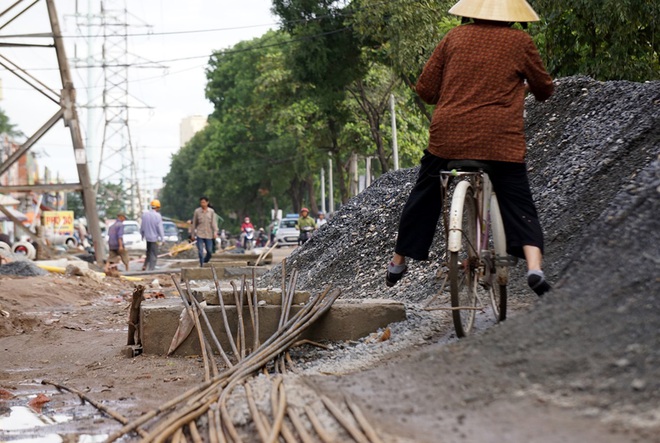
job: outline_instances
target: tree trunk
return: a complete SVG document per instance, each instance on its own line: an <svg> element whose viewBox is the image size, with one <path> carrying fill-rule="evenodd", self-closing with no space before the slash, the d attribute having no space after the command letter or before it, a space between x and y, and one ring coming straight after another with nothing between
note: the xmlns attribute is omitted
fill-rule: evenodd
<svg viewBox="0 0 660 443"><path fill-rule="evenodd" d="M316 198L314 187L314 181L313 177L309 177L306 182L307 187L308 203L308 208L311 214L318 214L318 204Z"/></svg>

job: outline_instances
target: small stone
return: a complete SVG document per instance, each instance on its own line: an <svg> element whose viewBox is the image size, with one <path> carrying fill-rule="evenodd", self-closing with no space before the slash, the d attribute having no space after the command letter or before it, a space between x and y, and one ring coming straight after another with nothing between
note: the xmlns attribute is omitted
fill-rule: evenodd
<svg viewBox="0 0 660 443"><path fill-rule="evenodd" d="M631 386L633 389L634 390L639 391L643 390L646 386L646 382L642 379L634 379L631 384Z"/></svg>

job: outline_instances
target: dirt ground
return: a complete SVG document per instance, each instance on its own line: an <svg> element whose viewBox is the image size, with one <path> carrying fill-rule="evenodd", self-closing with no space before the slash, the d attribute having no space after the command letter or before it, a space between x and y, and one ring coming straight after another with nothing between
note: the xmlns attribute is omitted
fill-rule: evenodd
<svg viewBox="0 0 660 443"><path fill-rule="evenodd" d="M131 359L126 354L128 304L135 283L117 279L105 279L99 283L84 277L50 275L37 277L0 277L0 308L3 312L5 329L0 338L0 388L13 394L14 398L0 401L0 437L55 441L76 441L84 435L102 436L118 428L118 422L101 415L89 405L82 406L77 396L39 383L45 380L73 388L130 419L134 419L203 381L203 364L199 357L165 357L142 355ZM308 378L308 384L330 396L356 398L385 441L398 442L595 442L656 442L658 434L642 432L637 428L622 427L619 420L611 424L577 411L567 398L560 407L557 401L521 387L510 377L494 378L496 384L484 387L479 380L492 383L493 377L481 377L490 364L486 358L482 367L443 364L437 349L449 346L457 357L464 352L455 340L440 340L436 345L415 347L391 356L371 369L341 376L316 375ZM41 424L15 431L16 416L11 416L12 407L25 406L36 394L44 394L51 400L42 406ZM148 296L175 296L169 274L146 278ZM56 424L51 417L69 417ZM505 390L510 392L505 398L498 394ZM422 394L419 386L427 387Z"/></svg>
<svg viewBox="0 0 660 443"><path fill-rule="evenodd" d="M0 409L16 405L25 405L30 397L37 393L44 393L52 399L46 406L50 414L58 413L73 414L72 409L77 403L72 396L59 394L52 387L38 385L41 380L48 380L89 393L90 397L120 411L128 417L134 417L155 407L166 398L174 397L203 378L202 366L195 359L142 356L138 358L127 358L124 353L128 332L127 317L133 283L110 278L98 283L84 277L69 277L58 275L35 277L0 277L0 308L10 316L3 321L10 321L12 332L5 330L0 339L0 387L18 397L4 404L0 403ZM75 430L79 433L103 433L103 428L99 429L98 416L93 410L87 410L89 421L76 419ZM173 297L168 275L158 275L149 279L164 282L161 290L149 290L150 294L165 293Z"/></svg>

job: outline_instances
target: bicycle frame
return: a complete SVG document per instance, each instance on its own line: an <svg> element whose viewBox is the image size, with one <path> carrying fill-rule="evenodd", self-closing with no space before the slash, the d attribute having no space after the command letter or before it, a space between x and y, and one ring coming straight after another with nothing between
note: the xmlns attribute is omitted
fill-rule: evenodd
<svg viewBox="0 0 660 443"><path fill-rule="evenodd" d="M440 172L441 188L443 203L442 215L445 229L447 268L448 273L442 288L449 280L452 316L457 336L462 337L470 333L475 321L476 311L484 306L484 296L490 300L496 321L503 321L506 317L508 267L515 263L507 254L504 228L499 207L492 183L483 163L474 161L456 161L456 169ZM453 187L450 194L450 182L453 178L458 180Z"/></svg>

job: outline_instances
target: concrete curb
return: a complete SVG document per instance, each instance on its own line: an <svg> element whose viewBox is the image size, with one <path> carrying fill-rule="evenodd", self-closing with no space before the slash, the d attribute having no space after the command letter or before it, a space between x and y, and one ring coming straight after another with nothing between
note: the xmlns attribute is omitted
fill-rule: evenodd
<svg viewBox="0 0 660 443"><path fill-rule="evenodd" d="M338 300L327 313L299 337L317 341L337 341L356 340L387 326L391 323L406 320L404 304L388 300ZM144 354L166 355L177 328L184 305L180 300L170 299L160 299L142 305L140 317L140 328ZM278 327L281 309L279 305L265 305L259 307L260 339L262 343L276 332ZM217 337L226 353L231 351L225 331L220 306L206 306L205 311ZM178 356L197 355L201 353L197 334L193 331L173 354ZM235 336L237 323L236 306L225 306L231 330ZM253 341L249 312L246 306L243 313L246 330L246 342L251 345ZM299 305L292 306L291 315L295 315L303 306ZM205 322L201 318L202 328L206 331Z"/></svg>

